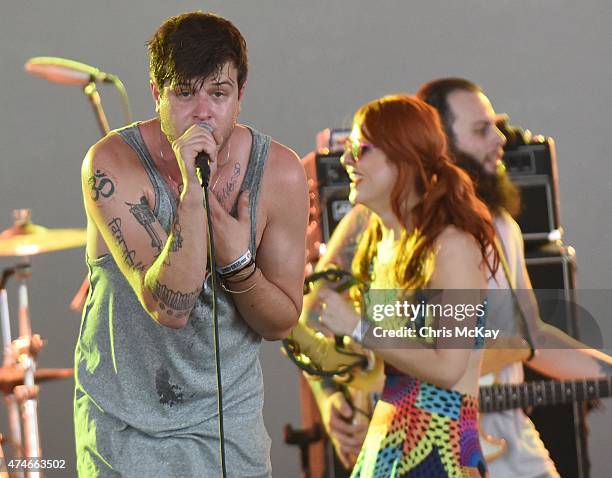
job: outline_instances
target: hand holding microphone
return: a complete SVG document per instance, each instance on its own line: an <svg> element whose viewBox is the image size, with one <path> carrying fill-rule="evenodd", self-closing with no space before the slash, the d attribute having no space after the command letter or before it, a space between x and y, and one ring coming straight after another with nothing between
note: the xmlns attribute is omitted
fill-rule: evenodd
<svg viewBox="0 0 612 478"><path fill-rule="evenodd" d="M178 138L171 143L181 171L184 186L188 187L197 181L198 185L204 186L208 184L209 179L211 175L216 169L216 162L218 150L223 140L219 131L207 122L201 122L191 126ZM198 181L197 169L200 173L201 181Z"/></svg>
<svg viewBox="0 0 612 478"><path fill-rule="evenodd" d="M204 151L200 151L197 155L195 161L195 166L200 172L201 183L202 187L207 188L209 184L210 176L210 158L209 154ZM212 134L214 130L211 125L206 122L202 122L198 124L198 126L207 130Z"/></svg>

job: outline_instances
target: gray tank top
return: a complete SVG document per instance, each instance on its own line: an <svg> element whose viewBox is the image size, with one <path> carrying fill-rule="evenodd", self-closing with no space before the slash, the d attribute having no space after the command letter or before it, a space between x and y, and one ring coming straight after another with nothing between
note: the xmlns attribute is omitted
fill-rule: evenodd
<svg viewBox="0 0 612 478"><path fill-rule="evenodd" d="M107 254L99 258L88 260L90 289L82 318L80 333L75 353L76 384L78 392L86 394L103 412L151 436L170 436L176 431L210 422L211 428L216 430L218 417L212 315L212 292L209 281L205 284L186 327L176 330L159 325L145 312L111 255ZM231 430L231 416L260 415L263 403L263 381L258 355L261 338L243 320L229 295L218 286L217 294L223 392L224 418ZM169 233L176 211L176 199L154 165L136 123L116 131L137 153L152 182L155 192L154 214ZM240 190L251 190L249 202L251 223L250 242L251 251L256 252L256 214L260 184L268 153L271 138L251 129L252 147L246 172ZM231 212L237 213L235 204Z"/></svg>

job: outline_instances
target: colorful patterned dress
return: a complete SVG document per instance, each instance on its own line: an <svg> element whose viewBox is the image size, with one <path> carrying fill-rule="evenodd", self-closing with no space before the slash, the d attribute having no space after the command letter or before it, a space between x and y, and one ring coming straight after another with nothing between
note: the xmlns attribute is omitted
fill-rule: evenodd
<svg viewBox="0 0 612 478"><path fill-rule="evenodd" d="M479 445L477 416L478 402L476 397L441 388L402 374L392 374L389 370L382 395L376 406L365 441L352 474L351 478L411 478L486 477L486 465Z"/></svg>
<svg viewBox="0 0 612 478"><path fill-rule="evenodd" d="M488 477L485 460L480 448L478 428L478 398L454 390L444 389L404 374L387 364L385 370L386 378L381 398L377 403L369 426L366 438L350 478L477 478ZM392 267L397 245L388 249L379 251L371 266L372 289L391 289L396 288L392 273ZM477 342L476 347L483 345Z"/></svg>

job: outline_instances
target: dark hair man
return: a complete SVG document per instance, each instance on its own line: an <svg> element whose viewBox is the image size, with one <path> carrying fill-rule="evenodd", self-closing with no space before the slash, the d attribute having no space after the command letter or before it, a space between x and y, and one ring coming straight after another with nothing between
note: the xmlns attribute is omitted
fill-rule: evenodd
<svg viewBox="0 0 612 478"><path fill-rule="evenodd" d="M211 273L207 253L210 232L195 162L199 152L210 158L210 213L213 225L217 281L216 287L223 407L224 441L228 476L270 476L269 439L262 420L263 386L258 354L261 339L278 340L286 335L301 312L305 233L308 210L307 188L304 171L295 152L251 128L237 123L246 83L248 68L246 42L239 31L230 21L210 13L192 12L167 19L149 41L151 88L158 116L112 132L91 148L83 163L82 180L88 223L87 259L91 284L75 355L76 378L75 421L78 469L80 476L212 476L220 474L220 442Z"/></svg>

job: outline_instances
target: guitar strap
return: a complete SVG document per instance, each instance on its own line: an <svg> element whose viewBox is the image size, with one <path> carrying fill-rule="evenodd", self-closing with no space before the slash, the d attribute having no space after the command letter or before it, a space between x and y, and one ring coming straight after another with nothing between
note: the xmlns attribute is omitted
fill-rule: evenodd
<svg viewBox="0 0 612 478"><path fill-rule="evenodd" d="M515 285L512 277L503 244L499 238L499 231L495 238L495 246L499 256L503 267L505 276L509 285L512 296L515 306L515 308L518 312L525 331L525 337L530 348L530 354L526 361L530 361L535 355L535 347L527 321L523 311L518 300L515 289Z"/></svg>

